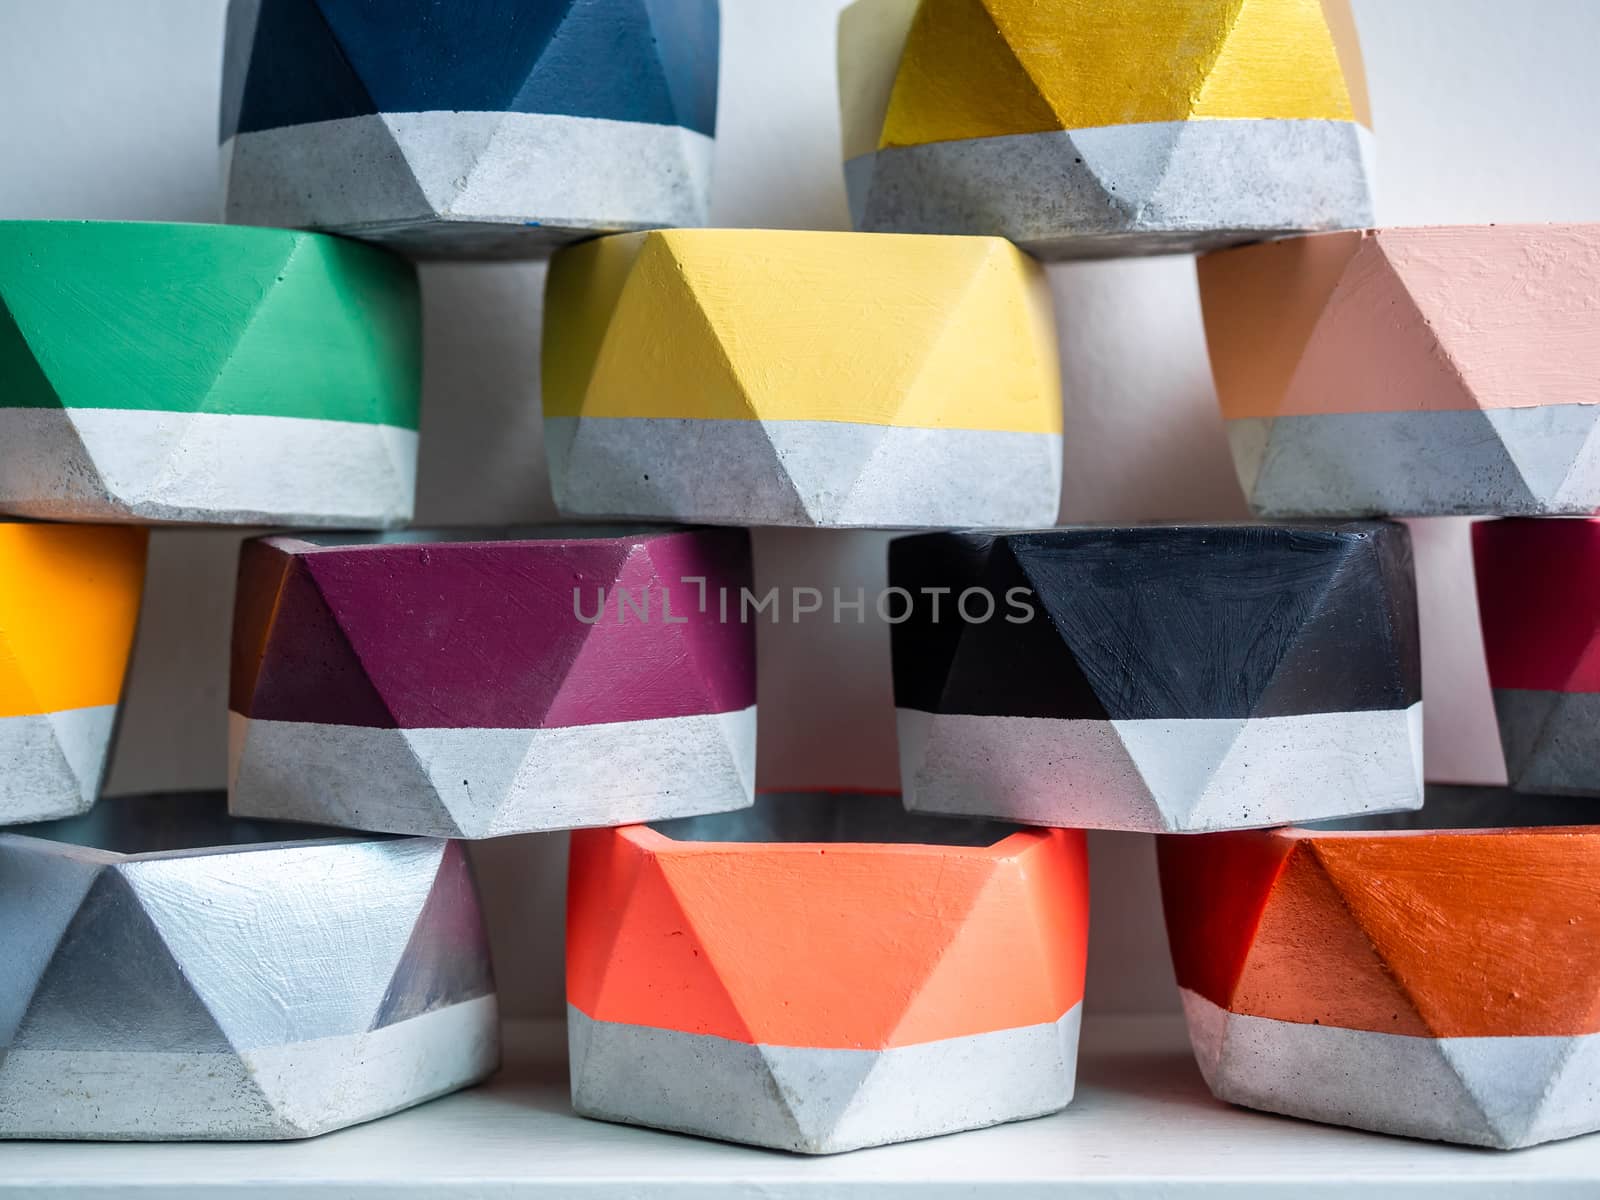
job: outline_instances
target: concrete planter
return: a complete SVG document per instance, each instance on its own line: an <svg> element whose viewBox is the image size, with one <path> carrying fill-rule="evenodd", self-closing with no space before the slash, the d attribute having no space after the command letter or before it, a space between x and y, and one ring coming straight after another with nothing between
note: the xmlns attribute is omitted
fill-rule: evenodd
<svg viewBox="0 0 1600 1200"><path fill-rule="evenodd" d="M147 538L144 530L0 521L0 826L69 816L86 811L96 801L105 771L141 602Z"/></svg>
<svg viewBox="0 0 1600 1200"><path fill-rule="evenodd" d="M755 735L755 627L737 619L738 593L750 585L750 540L743 530L550 526L508 531L420 530L398 534L273 537L247 543L242 552L236 607L230 711L230 806L236 814L401 833L474 838L682 816L745 807L753 798ZM733 615L724 620L721 602L731 597Z"/></svg>
<svg viewBox="0 0 1600 1200"><path fill-rule="evenodd" d="M434 839L345 838L329 830L229 820L220 794L196 793L107 800L87 816L0 833L0 941L8 967L0 998L0 1137L123 1140L247 1140L307 1137L391 1113L483 1079L497 1063L497 1016L493 982L476 895L462 847Z"/></svg>
<svg viewBox="0 0 1600 1200"><path fill-rule="evenodd" d="M1600 796L1600 660L1591 649L1600 635L1600 521L1582 520L1526 520L1482 522L1472 526L1479 606L1490 679L1510 785L1517 791Z"/></svg>
<svg viewBox="0 0 1600 1200"><path fill-rule="evenodd" d="M384 243L422 258L509 258L539 255L566 241L610 231L706 223L718 86L719 12L716 0L675 0L665 5L626 0L459 0L444 7L429 0L388 0L378 9L323 0L232 0L228 17L222 113L228 220L239 223L314 228Z"/></svg>
<svg viewBox="0 0 1600 1200"><path fill-rule="evenodd" d="M573 1106L583 1115L806 1153L825 1154L979 1127L1055 1112L1072 1098L1086 949L1087 877L1082 833L908 818L892 796L764 796L753 810L727 816L576 833L571 844L567 952Z"/></svg>
<svg viewBox="0 0 1600 1200"><path fill-rule="evenodd" d="M1420 657L1409 535L1399 524L1355 523L1300 526L1188 526L1060 529L1010 534L941 533L898 539L890 543L889 583L906 597L891 635L903 786L911 809L1008 819L1055 826L1186 832L1269 825L1422 804Z"/></svg>
<svg viewBox="0 0 1600 1200"><path fill-rule="evenodd" d="M546 447L557 508L572 516L617 515L741 525L868 527L1014 526L1054 522L1059 503L1062 446L1059 365L1050 295L1040 266L1000 239L884 238L835 233L750 230L672 230L597 240L567 249L553 259L547 283L542 367Z"/></svg>
<svg viewBox="0 0 1600 1200"><path fill-rule="evenodd" d="M0 341L0 512L57 520L379 527L405 523L413 509L420 381L420 312L414 270L384 252L315 234L183 224L50 221L0 222L0 327L15 331Z"/></svg>
<svg viewBox="0 0 1600 1200"><path fill-rule="evenodd" d="M1600 1129L1600 1025L1595 1004L1600 978L1600 902L1593 884L1600 866L1600 831L1586 825L1588 805L1491 789L1437 788L1422 811L1316 829L1294 828L1160 840L1159 856L1169 938L1196 1057L1212 1091L1223 1100L1276 1113L1390 1133L1508 1150Z"/></svg>
<svg viewBox="0 0 1600 1200"><path fill-rule="evenodd" d="M1600 414L1600 225L1550 224L1375 229L1316 236L1224 251L1199 260L1199 279L1212 369L1242 488L1254 512L1269 517L1592 514L1600 505L1600 460L1588 449Z"/></svg>
<svg viewBox="0 0 1600 1200"><path fill-rule="evenodd" d="M1243 5L1174 5L1144 0L1107 5L1096 0L994 0L956 5L935 0L859 0L839 18L839 67L846 180L854 225L864 231L1006 236L1043 258L1078 258L1194 251L1269 237L1371 224L1375 149L1356 29L1346 0L1271 0Z"/></svg>

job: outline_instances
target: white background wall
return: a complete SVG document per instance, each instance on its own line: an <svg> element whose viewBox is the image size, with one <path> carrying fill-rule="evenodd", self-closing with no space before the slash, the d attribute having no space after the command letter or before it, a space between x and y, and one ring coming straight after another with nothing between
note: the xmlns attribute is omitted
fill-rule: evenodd
<svg viewBox="0 0 1600 1200"><path fill-rule="evenodd" d="M1386 224L1600 219L1600 71L1600 1L1582 0L1355 0L1380 140L1380 217ZM214 137L224 0L0 0L0 216L214 220L221 209ZM1243 516L1215 409L1190 259L1178 258L1052 268L1061 332L1068 429L1064 516L1085 521ZM551 515L539 435L538 367L542 269L536 266L436 266L425 269L426 377L418 520L436 523L515 521ZM725 0L715 224L843 229L846 221L834 100L833 21L841 0ZM226 666L236 534L173 530L154 537L146 605L110 786L116 792L224 783ZM886 636L882 627L811 623L762 633L760 772L763 786L896 784ZM1435 779L1498 781L1503 776L1487 695L1462 522L1414 522L1422 571L1429 769ZM564 837L542 835L475 847L491 914L502 987L513 1011L558 1013ZM1159 919L1149 838L1101 834L1092 839L1095 880L1089 1003L1103 1007L1162 1008L1175 1003ZM881 583L882 536L766 530L757 534L758 572L765 584Z"/></svg>

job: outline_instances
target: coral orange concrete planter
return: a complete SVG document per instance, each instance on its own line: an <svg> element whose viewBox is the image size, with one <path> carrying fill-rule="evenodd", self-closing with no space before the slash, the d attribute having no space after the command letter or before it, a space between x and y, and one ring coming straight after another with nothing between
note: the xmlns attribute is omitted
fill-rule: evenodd
<svg viewBox="0 0 1600 1200"><path fill-rule="evenodd" d="M1087 875L1083 833L907 816L891 796L762 796L754 810L572 835L567 962L573 1105L583 1115L807 1153L829 1153L992 1125L1057 1111L1072 1099L1087 934Z"/></svg>
<svg viewBox="0 0 1600 1200"><path fill-rule="evenodd" d="M1500 789L1433 788L1423 811L1366 819L1363 828L1290 828L1160 840L1159 857L1168 933L1196 1057L1211 1089L1221 1100L1287 1115L1403 1135L1510 1149L1600 1129L1600 826L1583 826L1583 802L1523 796Z"/></svg>

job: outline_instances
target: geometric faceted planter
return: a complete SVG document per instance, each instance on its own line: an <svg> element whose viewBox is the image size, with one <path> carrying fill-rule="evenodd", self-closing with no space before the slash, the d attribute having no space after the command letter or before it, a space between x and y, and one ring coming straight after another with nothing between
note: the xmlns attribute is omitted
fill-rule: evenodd
<svg viewBox="0 0 1600 1200"><path fill-rule="evenodd" d="M1480 522L1472 527L1480 615L1489 674L1510 784L1514 790L1537 793L1600 795L1600 521L1537 519Z"/></svg>
<svg viewBox="0 0 1600 1200"><path fill-rule="evenodd" d="M1281 235L1370 225L1375 150L1359 45L1348 0L1202 0L1176 5L1161 0L860 0L840 15L838 46L846 182L854 227L861 231L997 235L1045 259L1193 252Z"/></svg>
<svg viewBox="0 0 1600 1200"><path fill-rule="evenodd" d="M1403 227L1322 235L1230 250L1200 259L1199 276L1212 369L1242 488L1254 512L1262 516L1590 514L1600 507L1600 384L1600 225Z"/></svg>
<svg viewBox="0 0 1600 1200"><path fill-rule="evenodd" d="M1582 825L1585 803L1491 789L1431 788L1422 812L1296 828L1159 839L1159 860L1168 934L1196 1058L1212 1091L1222 1100L1281 1114L1388 1133L1510 1149L1600 1129L1600 828Z"/></svg>
<svg viewBox="0 0 1600 1200"><path fill-rule="evenodd" d="M0 833L0 944L7 966L0 987L0 1137L117 1140L254 1140L303 1138L380 1117L483 1079L498 1059L495 988L473 882L462 846L438 840L348 837L326 829L229 820L219 792L109 799L86 816Z"/></svg>
<svg viewBox="0 0 1600 1200"><path fill-rule="evenodd" d="M754 629L737 616L741 590L751 587L749 539L744 530L547 526L508 531L436 530L377 535L283 536L247 542L242 550L236 603L230 707L230 803L234 814L411 834L475 838L690 815L746 807L753 798L755 731Z"/></svg>
<svg viewBox="0 0 1600 1200"><path fill-rule="evenodd" d="M572 516L617 515L744 525L871 527L1005 526L1054 522L1059 500L1061 457L1059 366L1049 290L1039 265L1002 240L751 230L672 230L600 239L566 249L552 259L546 294L543 370L545 441L557 507Z"/></svg>
<svg viewBox="0 0 1600 1200"><path fill-rule="evenodd" d="M140 608L147 538L144 530L0 521L0 826L83 813L95 803L104 774Z"/></svg>
<svg viewBox="0 0 1600 1200"><path fill-rule="evenodd" d="M820 1155L986 1126L1056 1112L1072 1098L1085 963L1088 896L1083 833L906 816L893 796L766 796L740 814L574 833L569 874L567 968L573 1106L587 1116Z"/></svg>
<svg viewBox="0 0 1600 1200"><path fill-rule="evenodd" d="M414 269L381 251L314 234L195 225L49 221L0 223L0 512L67 520L383 527L408 521L413 503L420 376L420 321Z"/></svg>
<svg viewBox="0 0 1600 1200"><path fill-rule="evenodd" d="M708 204L718 79L719 10L716 0L453 0L386 0L380 5L333 0L233 0L228 15L221 136L227 171L227 220L236 223L314 228L383 243L418 257L526 257L582 236L640 228L704 224Z"/></svg>
<svg viewBox="0 0 1600 1200"><path fill-rule="evenodd" d="M889 559L890 620L902 781L909 809L986 816L1057 826L1181 833L1268 825L1379 810L1416 808L1421 802L1421 695L1415 590L1408 534L1399 524L1359 522L1329 525L1072 528L1013 534L942 533L893 540Z"/></svg>

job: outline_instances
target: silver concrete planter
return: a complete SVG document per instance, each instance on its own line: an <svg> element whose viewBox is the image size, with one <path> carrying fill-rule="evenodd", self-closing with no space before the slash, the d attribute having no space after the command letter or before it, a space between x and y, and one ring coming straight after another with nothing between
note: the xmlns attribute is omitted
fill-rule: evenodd
<svg viewBox="0 0 1600 1200"><path fill-rule="evenodd" d="M220 792L107 800L86 816L0 832L0 1120L2 1137L138 1140L302 1138L379 1117L480 1080L498 1064L497 1015L493 981L475 888L460 844L436 839L330 835L327 829L229 819Z"/></svg>

